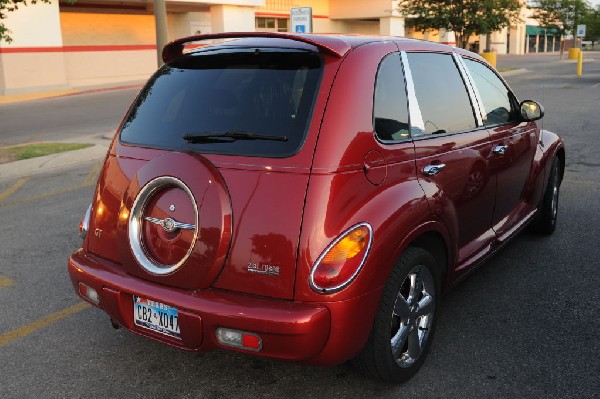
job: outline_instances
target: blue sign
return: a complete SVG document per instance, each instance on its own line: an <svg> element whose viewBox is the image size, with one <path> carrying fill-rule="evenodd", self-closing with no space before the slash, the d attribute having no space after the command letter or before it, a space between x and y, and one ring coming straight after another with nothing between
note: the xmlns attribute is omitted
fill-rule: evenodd
<svg viewBox="0 0 600 399"><path fill-rule="evenodd" d="M290 10L291 31L297 33L312 33L312 7L297 7Z"/></svg>

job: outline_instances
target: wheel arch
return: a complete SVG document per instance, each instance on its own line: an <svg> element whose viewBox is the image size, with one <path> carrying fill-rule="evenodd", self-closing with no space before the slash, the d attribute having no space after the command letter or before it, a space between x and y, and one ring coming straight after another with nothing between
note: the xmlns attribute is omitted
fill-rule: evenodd
<svg viewBox="0 0 600 399"><path fill-rule="evenodd" d="M558 158L560 162L559 169L559 177L561 183L562 181L564 176L566 161L566 155L564 147L559 147L556 153L556 157Z"/></svg>
<svg viewBox="0 0 600 399"><path fill-rule="evenodd" d="M442 235L436 231L429 231L422 234L412 241L409 245L423 249L432 254L438 264L441 268L441 272L445 275L448 270L448 247Z"/></svg>
<svg viewBox="0 0 600 399"><path fill-rule="evenodd" d="M404 247L403 251L410 247L416 247L424 250L430 253L435 259L440 271L442 285L440 288L443 292L449 269L450 271L449 263L451 256L449 249L450 248L444 237L439 231L434 230L430 230L424 232L417 236L409 243Z"/></svg>

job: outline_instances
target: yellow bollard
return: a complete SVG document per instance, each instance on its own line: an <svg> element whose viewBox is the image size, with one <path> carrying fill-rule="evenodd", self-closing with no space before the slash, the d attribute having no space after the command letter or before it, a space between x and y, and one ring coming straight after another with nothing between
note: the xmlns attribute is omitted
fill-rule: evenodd
<svg viewBox="0 0 600 399"><path fill-rule="evenodd" d="M480 55L485 59L495 68L496 68L496 63L497 57L496 53L492 52L485 52L483 53L479 53L479 55Z"/></svg>
<svg viewBox="0 0 600 399"><path fill-rule="evenodd" d="M568 52L568 59L578 59L579 54L580 52L579 48L570 48Z"/></svg>
<svg viewBox="0 0 600 399"><path fill-rule="evenodd" d="M580 50L578 55L577 70L577 76L582 76L582 72L583 56L583 52L581 51Z"/></svg>

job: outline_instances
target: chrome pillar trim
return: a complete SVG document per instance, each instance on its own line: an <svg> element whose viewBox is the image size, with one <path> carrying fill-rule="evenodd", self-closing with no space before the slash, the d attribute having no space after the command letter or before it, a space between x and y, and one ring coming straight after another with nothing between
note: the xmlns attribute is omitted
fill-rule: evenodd
<svg viewBox="0 0 600 399"><path fill-rule="evenodd" d="M162 176L152 180L141 189L132 206L128 226L128 232L129 244L133 254L139 264L150 273L157 275L166 275L172 273L181 267L190 256L195 245L198 235L198 208L194 197L188 186L180 180L174 177L168 176ZM180 229L194 230L194 235L188 250L181 260L174 264L166 265L159 263L149 255L144 245L142 237L142 225L144 220L157 224L163 227L166 231L165 226L173 231ZM176 187L182 189L187 195L192 203L195 214L195 221L194 225L177 222L169 218L162 220L143 216L145 209L150 200L160 191L171 187Z"/></svg>
<svg viewBox="0 0 600 399"><path fill-rule="evenodd" d="M471 74L460 55L456 53L452 53L455 62L462 76L470 98L472 103L475 107L474 111L477 121L477 126L483 126L484 124L483 119L484 115L487 115L483 103L481 99L478 91L475 86L474 81Z"/></svg>
<svg viewBox="0 0 600 399"><path fill-rule="evenodd" d="M424 135L426 131L416 93L406 51L400 51L403 69L405 77L407 95L411 130L411 136L420 136Z"/></svg>

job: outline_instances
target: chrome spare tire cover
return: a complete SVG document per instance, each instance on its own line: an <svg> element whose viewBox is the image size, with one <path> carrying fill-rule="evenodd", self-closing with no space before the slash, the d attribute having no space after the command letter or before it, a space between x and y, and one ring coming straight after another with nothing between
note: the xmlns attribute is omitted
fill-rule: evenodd
<svg viewBox="0 0 600 399"><path fill-rule="evenodd" d="M199 220L197 203L189 187L179 179L171 176L160 176L147 183L139 192L131 208L128 226L128 239L132 253L140 266L150 273L157 275L165 275L173 273L181 267L191 255L197 240ZM144 223L150 223L160 226L166 233L176 233L182 230L190 231L194 234L188 242L189 246L180 259L173 263L163 263L150 253L148 249L148 239L144 233ZM166 190L174 188L181 190L186 193L193 208L194 217L193 223L185 223L170 217L160 218L151 217L146 214L149 203L157 196Z"/></svg>

